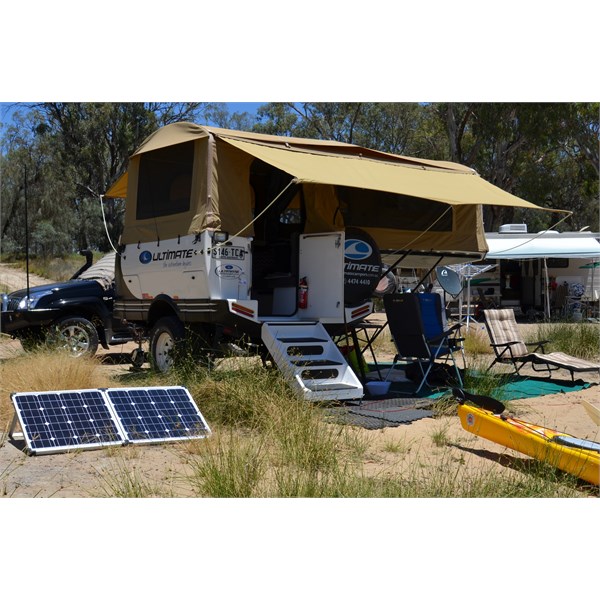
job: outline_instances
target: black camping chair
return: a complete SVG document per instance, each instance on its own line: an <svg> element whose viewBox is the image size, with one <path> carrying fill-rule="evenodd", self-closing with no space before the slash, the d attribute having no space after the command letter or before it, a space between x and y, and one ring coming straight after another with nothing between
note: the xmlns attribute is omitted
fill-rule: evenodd
<svg viewBox="0 0 600 600"><path fill-rule="evenodd" d="M454 358L453 352L461 347L462 338L454 338L460 325L458 324L448 329L443 328L441 301L438 294L408 294L387 294L383 299L390 332L397 350L392 367L401 359L412 360L418 364L421 370L422 378L416 391L417 394L426 382L437 358L443 357L452 361L456 374L459 387L463 386L462 379ZM432 296L438 296L438 302L428 302Z"/></svg>

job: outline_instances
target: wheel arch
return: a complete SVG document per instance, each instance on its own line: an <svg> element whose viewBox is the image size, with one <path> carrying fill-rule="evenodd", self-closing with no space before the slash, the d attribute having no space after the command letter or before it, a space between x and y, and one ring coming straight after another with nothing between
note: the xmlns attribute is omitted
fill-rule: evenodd
<svg viewBox="0 0 600 600"><path fill-rule="evenodd" d="M150 330L156 323L160 319L167 316L173 316L177 318L182 322L181 315L179 310L174 300L170 297L166 295L159 295L153 301L148 312L147 326Z"/></svg>

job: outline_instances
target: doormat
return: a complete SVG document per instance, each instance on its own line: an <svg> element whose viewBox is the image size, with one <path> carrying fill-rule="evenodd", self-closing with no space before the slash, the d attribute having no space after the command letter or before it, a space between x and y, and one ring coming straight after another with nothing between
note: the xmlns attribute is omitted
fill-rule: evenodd
<svg viewBox="0 0 600 600"><path fill-rule="evenodd" d="M369 429L380 429L386 427L395 427L403 423L409 423L424 418L433 416L433 411L429 410L435 400L431 398L389 398L380 400L368 400L348 402L342 407L330 408L326 409L326 414L331 420L341 424L353 425Z"/></svg>

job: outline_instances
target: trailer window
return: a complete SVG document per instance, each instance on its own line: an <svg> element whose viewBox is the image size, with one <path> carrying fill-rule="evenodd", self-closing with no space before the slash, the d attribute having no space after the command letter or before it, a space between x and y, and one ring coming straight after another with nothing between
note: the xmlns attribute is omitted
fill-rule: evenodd
<svg viewBox="0 0 600 600"><path fill-rule="evenodd" d="M138 220L146 219L187 212L190 208L191 187L194 150L194 142L189 142L172 146L144 154L140 160L137 197L137 207L136 216Z"/></svg>
<svg viewBox="0 0 600 600"><path fill-rule="evenodd" d="M420 198L371 190L345 187L340 186L337 189L341 212L346 226L382 228L393 228L411 230L423 230L428 228L433 231L452 231L452 210L447 210L448 206L442 203Z"/></svg>

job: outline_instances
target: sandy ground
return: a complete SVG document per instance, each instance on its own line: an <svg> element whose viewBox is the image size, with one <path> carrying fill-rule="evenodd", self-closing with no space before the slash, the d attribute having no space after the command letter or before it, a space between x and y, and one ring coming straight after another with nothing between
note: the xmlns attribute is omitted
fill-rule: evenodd
<svg viewBox="0 0 600 600"><path fill-rule="evenodd" d="M0 448L0 497L109 497L115 495L115 486L125 473L144 485L146 493L164 497L192 497L195 492L186 477L189 473L186 461L189 451L187 445L171 444L107 449L54 455L29 456L23 452L23 442L8 439L5 432ZM391 473L413 468L415 464L443 464L460 463L473 472L516 468L509 457L524 456L464 431L456 415L424 419L378 430L360 430L369 447L363 468L366 474ZM600 405L599 387L593 386L579 392L552 395L511 402L511 409L519 418L556 429L585 439L600 440L598 426L593 423L582 405L583 400ZM0 344L0 360L21 353L18 343L4 340ZM104 367L116 374L129 372L130 366L125 363ZM102 350L100 354L116 356L121 352L130 352L133 344L109 351ZM585 374L585 381L599 383L598 375ZM433 441L441 436L447 441L441 445Z"/></svg>
<svg viewBox="0 0 600 600"><path fill-rule="evenodd" d="M6 432L0 432L0 497L22 498L41 497L109 497L115 495L116 479L127 473L138 482L144 482L146 492L161 497L191 497L195 492L186 477L188 470L185 462L190 450L184 445L173 444L119 448L40 456L29 456L23 452L23 442L9 440ZM496 444L474 436L462 429L458 417L454 415L430 418L373 431L360 430L369 448L364 466L365 473L390 473L399 472L416 464L459 462L474 473L492 468L500 470L515 468L509 457L519 455ZM599 429L589 417L582 404L583 400L600 405L599 388L595 385L579 392L552 395L511 402L511 408L521 419L553 428L585 439L600 440ZM0 338L0 361L22 353L19 342ZM23 275L13 270L0 269L0 280L15 289L24 285ZM101 349L98 354L117 357L122 353L129 353L136 345L129 344L106 351ZM106 364L105 368L116 374L129 372L130 366L125 361L121 364ZM586 373L582 378L595 384L600 383L599 375ZM433 442L441 436L447 441L442 446ZM568 380L569 375L565 372L561 376Z"/></svg>

